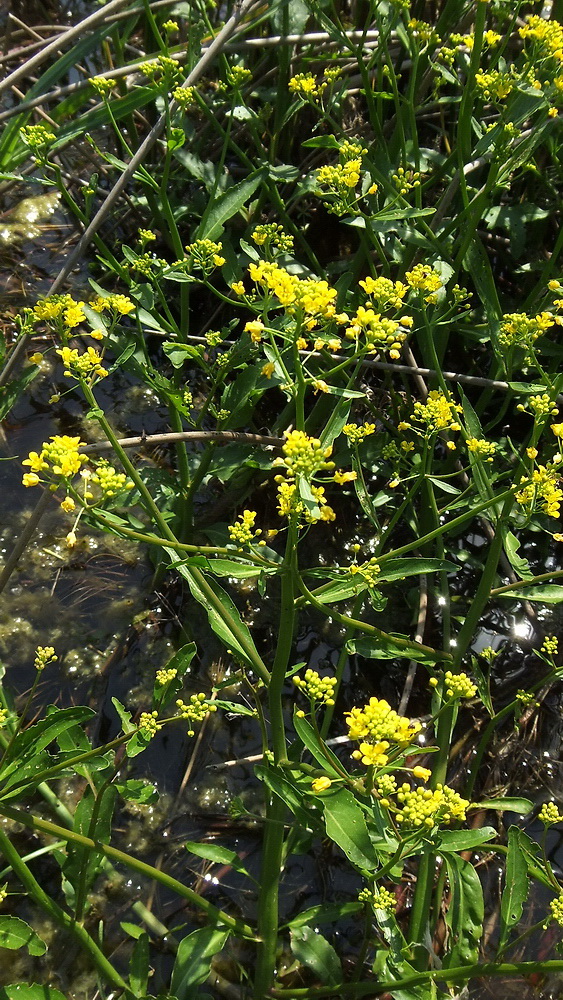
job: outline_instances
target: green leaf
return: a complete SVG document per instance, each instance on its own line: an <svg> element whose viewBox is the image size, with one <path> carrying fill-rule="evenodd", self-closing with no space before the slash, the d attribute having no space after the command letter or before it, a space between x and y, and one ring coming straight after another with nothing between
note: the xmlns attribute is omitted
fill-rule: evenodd
<svg viewBox="0 0 563 1000"><path fill-rule="evenodd" d="M450 949L444 959L444 967L449 968L475 964L479 958L479 945L483 928L484 914L484 904L482 886L478 875L472 864L455 854L446 854L445 859L450 885L450 905L446 914L446 922L450 932Z"/></svg>
<svg viewBox="0 0 563 1000"><path fill-rule="evenodd" d="M332 776L337 778L341 777L342 766L337 758L328 747L325 743L322 744L310 723L295 712L293 719L293 723L297 734L305 746L320 765L325 770Z"/></svg>
<svg viewBox="0 0 563 1000"><path fill-rule="evenodd" d="M321 591L315 592L315 599L320 603L324 604L333 603L354 597L363 592L367 589L368 585L364 578L359 573L357 576L342 580L335 580L328 585Z"/></svg>
<svg viewBox="0 0 563 1000"><path fill-rule="evenodd" d="M143 931L136 940L133 949L130 962L129 980L131 988L136 997L143 997L147 992L149 972L149 937L147 932Z"/></svg>
<svg viewBox="0 0 563 1000"><path fill-rule="evenodd" d="M65 996L56 988L43 984L15 983L0 988L0 1000L66 1000Z"/></svg>
<svg viewBox="0 0 563 1000"><path fill-rule="evenodd" d="M487 809L501 811L508 811L523 815L529 814L533 809L533 804L529 799L522 797L503 797L484 800L478 803L471 804L473 809Z"/></svg>
<svg viewBox="0 0 563 1000"><path fill-rule="evenodd" d="M131 714L116 697L112 697L112 703L120 719L122 729L124 734L128 734L132 732L135 732L136 728L131 722Z"/></svg>
<svg viewBox="0 0 563 1000"><path fill-rule="evenodd" d="M33 379L37 376L39 369L37 365L33 365L25 369L20 377L7 383L4 387L0 389L0 420L4 420L23 392Z"/></svg>
<svg viewBox="0 0 563 1000"><path fill-rule="evenodd" d="M233 630L233 625L237 630L238 634L244 637L248 647L255 651L257 660L259 656L247 626L243 621L236 607L226 592L213 580L205 580L223 610L223 614L215 607L211 606L208 598L202 590L187 566L184 565L175 550L164 547L164 551L169 555L172 563L183 578L187 580L192 595L206 610L210 626L226 647L232 649L252 668L254 664Z"/></svg>
<svg viewBox="0 0 563 1000"><path fill-rule="evenodd" d="M202 220L195 238L214 240L221 235L225 223L237 214L254 193L267 175L267 168L260 168L244 180L234 185L230 188L214 202L210 202L210 208Z"/></svg>
<svg viewBox="0 0 563 1000"><path fill-rule="evenodd" d="M281 798L298 820L302 831L316 830L319 826L317 817L304 804L304 795L301 789L288 776L279 769L267 764L260 764L255 767L255 775L266 784L268 788Z"/></svg>
<svg viewBox="0 0 563 1000"><path fill-rule="evenodd" d="M102 843L110 843L113 813L118 790L112 785L106 786L99 795L94 795L91 785L86 785L82 796L75 810L73 820L73 831L79 835L89 837ZM66 892L67 898L72 905L80 888L86 892L90 890L104 862L103 855L87 847L69 842L67 846L67 856L62 868L68 888ZM95 814L95 822L92 829L92 822Z"/></svg>
<svg viewBox="0 0 563 1000"><path fill-rule="evenodd" d="M41 956L46 952L47 946L35 931L26 922L19 918L6 915L0 915L0 947L5 949L16 950L26 947L31 956Z"/></svg>
<svg viewBox="0 0 563 1000"><path fill-rule="evenodd" d="M210 973L212 959L224 947L230 932L209 927L204 927L194 931L182 940L179 945L172 973L170 992L179 1000L191 1000L194 988L204 983Z"/></svg>
<svg viewBox="0 0 563 1000"><path fill-rule="evenodd" d="M325 448L332 445L334 441L340 434L344 425L348 422L351 406L351 402L344 397L337 404L332 411L330 416L320 436L321 446Z"/></svg>
<svg viewBox="0 0 563 1000"><path fill-rule="evenodd" d="M505 591L494 596L501 598L535 601L547 604L560 604L563 600L563 587L553 584L518 588L517 590Z"/></svg>
<svg viewBox="0 0 563 1000"><path fill-rule="evenodd" d="M478 236L475 236L465 256L463 263L464 269L470 274L489 321L493 326L497 325L502 315L502 310L498 296L496 282L494 278L488 256Z"/></svg>
<svg viewBox="0 0 563 1000"><path fill-rule="evenodd" d="M323 136L317 136L306 140L301 143L302 147L311 148L338 149L340 148L338 140L332 135L327 135Z"/></svg>
<svg viewBox="0 0 563 1000"><path fill-rule="evenodd" d="M294 928L306 925L313 925L336 922L363 909L363 904L360 902L348 902L350 903L330 904L319 904L309 908L288 922L287 926Z"/></svg>
<svg viewBox="0 0 563 1000"><path fill-rule="evenodd" d="M404 657L424 663L435 663L447 659L446 655L436 651L430 651L411 641L405 635L396 636L392 634L388 637L350 639L346 644L347 652L370 658L385 659L390 659L398 657ZM403 641L394 642L395 639Z"/></svg>
<svg viewBox="0 0 563 1000"><path fill-rule="evenodd" d="M142 804L149 804L155 802L159 799L159 793L157 788L149 782L143 779L130 779L122 783L115 783L114 787L121 796L128 801L133 801Z"/></svg>
<svg viewBox="0 0 563 1000"><path fill-rule="evenodd" d="M505 884L501 899L500 920L500 934L498 946L499 950L503 949L508 942L510 931L519 921L522 915L523 905L527 897L529 885L528 865L520 840L520 828L511 825L508 832L508 850L506 862Z"/></svg>
<svg viewBox="0 0 563 1000"><path fill-rule="evenodd" d="M459 572L459 565L448 560L433 558L414 557L402 559L390 559L383 564L378 578L378 582L401 580L408 576L439 572Z"/></svg>
<svg viewBox="0 0 563 1000"><path fill-rule="evenodd" d="M363 869L374 870L378 865L378 860L370 839L363 812L350 791L342 788L319 797L319 802L323 809L325 825L327 835L346 855L352 864Z"/></svg>
<svg viewBox="0 0 563 1000"><path fill-rule="evenodd" d="M213 862L217 864L227 865L236 871L250 878L250 874L241 862L239 856L235 852L221 846L210 843L200 843L187 841L184 846L187 850L196 856Z"/></svg>
<svg viewBox="0 0 563 1000"><path fill-rule="evenodd" d="M491 827L483 827L483 828L472 830L462 830L440 831L439 840L439 850L441 853L450 852L458 852L472 849L492 839L496 836L496 830Z"/></svg>
<svg viewBox="0 0 563 1000"><path fill-rule="evenodd" d="M530 579L533 575L532 571L528 562L525 558L518 554L520 546L520 540L507 527L500 525L503 532L503 543L506 555L511 565L521 579Z"/></svg>
<svg viewBox="0 0 563 1000"><path fill-rule="evenodd" d="M291 950L298 960L304 965L312 969L318 979L328 985L336 985L342 981L342 969L340 961L335 950L324 937L309 926L291 927Z"/></svg>
<svg viewBox="0 0 563 1000"><path fill-rule="evenodd" d="M59 735L74 727L76 723L80 723L90 720L96 713L92 710L84 706L77 706L72 708L64 709L55 708L53 713L17 734L7 753L1 773L1 777L14 768L5 766L11 761L17 764L24 759L28 759L32 756L38 754L56 740Z"/></svg>
<svg viewBox="0 0 563 1000"><path fill-rule="evenodd" d="M197 651L196 645L193 641L181 647L171 658L165 665L165 670L176 670L176 676L169 681L162 685L155 681L153 689L153 702L154 708L159 709L166 705L178 694L182 687L183 682L183 678L186 674Z"/></svg>

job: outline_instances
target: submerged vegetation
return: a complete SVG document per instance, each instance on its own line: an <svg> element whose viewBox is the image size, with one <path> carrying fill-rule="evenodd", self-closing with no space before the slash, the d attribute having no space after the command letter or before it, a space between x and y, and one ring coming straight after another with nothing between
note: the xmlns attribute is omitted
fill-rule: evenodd
<svg viewBox="0 0 563 1000"><path fill-rule="evenodd" d="M70 684L47 705L45 676L78 670L59 622L30 650L32 626L9 615L1 621L0 758L1 948L20 953L0 992L7 999L241 997L305 1000L386 994L404 1000L454 994L475 978L560 973L563 961L549 950L563 923L563 887L547 841L563 816L547 789L498 770L502 750L533 726L556 704L562 672L556 607L563 599L560 583L563 353L562 182L563 34L559 5L443 0L435 7L408 0L280 0L227 4L112 0L76 25L14 51L4 80L0 167L6 219L0 234L6 264L14 264L51 214L62 213L76 236L59 253L60 272L4 302L0 411L9 440L13 414L32 397L43 422L35 445L2 465L18 477L15 506L35 503L0 572L0 585L11 608L14 573L39 574L33 536L43 517L57 512L43 580L88 555L93 536L142 554L173 611L166 646L138 658L134 685L109 688L110 718L95 684L80 707ZM242 725L254 755L224 760L200 796L225 788L221 769L253 764L217 830L181 843L186 861L149 827L176 819L193 767L175 766L189 745L226 747ZM503 609L529 619L536 640L520 671L509 670L515 644L499 636ZM314 902L304 906L291 865L318 860L339 879L317 879ZM85 652L79 681L102 656L105 670L128 643ZM142 630L151 612L121 601L132 630ZM33 683L27 692L9 658L20 650ZM160 793L153 776L163 761L178 786ZM556 933L528 960L525 949L549 925ZM55 957L71 944L78 958L71 974ZM528 794L541 800L535 832L521 820L536 809ZM155 423L139 427L134 409L141 403ZM240 848L240 829L252 832L254 851ZM128 836L130 817L140 817L141 837ZM309 635L329 653L310 656ZM198 877L197 859L217 867ZM212 872L232 876L232 892ZM490 889L500 865L501 891Z"/></svg>

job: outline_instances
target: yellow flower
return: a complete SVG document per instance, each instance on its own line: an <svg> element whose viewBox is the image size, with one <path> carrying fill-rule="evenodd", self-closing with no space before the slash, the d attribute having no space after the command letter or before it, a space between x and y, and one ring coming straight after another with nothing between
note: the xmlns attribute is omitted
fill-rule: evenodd
<svg viewBox="0 0 563 1000"><path fill-rule="evenodd" d="M333 479L338 485L342 485L348 482L354 481L357 477L356 471L342 472L338 470L334 474Z"/></svg>
<svg viewBox="0 0 563 1000"><path fill-rule="evenodd" d="M74 530L72 530L65 536L65 541L68 548L72 548L76 546L77 542L77 536Z"/></svg>
<svg viewBox="0 0 563 1000"><path fill-rule="evenodd" d="M32 487L38 485L40 481L39 476L33 472L23 474L22 483L26 487Z"/></svg>
<svg viewBox="0 0 563 1000"><path fill-rule="evenodd" d="M231 290L235 292L236 294L241 296L245 294L245 287L243 282L244 281L240 280L231 284Z"/></svg>
<svg viewBox="0 0 563 1000"><path fill-rule="evenodd" d="M369 766L384 767L388 761L388 756L384 751L388 749L390 744L385 740L375 744L371 744L366 742L361 743L358 750L354 751L352 755L355 759L361 760L365 765Z"/></svg>
<svg viewBox="0 0 563 1000"><path fill-rule="evenodd" d="M66 512L69 513L74 511L76 506L75 502L72 497L68 496L60 503L61 508Z"/></svg>
<svg viewBox="0 0 563 1000"><path fill-rule="evenodd" d="M249 333L253 342L258 343L262 340L262 332L265 327L261 320L257 319L248 322L245 324L244 331Z"/></svg>
<svg viewBox="0 0 563 1000"><path fill-rule="evenodd" d="M332 783L331 779L325 776L313 779L312 784L312 791L316 794L322 793L327 790L331 787Z"/></svg>
<svg viewBox="0 0 563 1000"><path fill-rule="evenodd" d="M37 365L41 364L41 363L43 359L43 354L39 352L35 352L37 353L32 354L29 359L31 363Z"/></svg>
<svg viewBox="0 0 563 1000"><path fill-rule="evenodd" d="M269 362L263 366L261 370L262 374L266 376L266 378L270 379L275 369L275 363Z"/></svg>
<svg viewBox="0 0 563 1000"><path fill-rule="evenodd" d="M414 777L425 782L430 778L432 771L419 765L418 765L413 768L412 773Z"/></svg>

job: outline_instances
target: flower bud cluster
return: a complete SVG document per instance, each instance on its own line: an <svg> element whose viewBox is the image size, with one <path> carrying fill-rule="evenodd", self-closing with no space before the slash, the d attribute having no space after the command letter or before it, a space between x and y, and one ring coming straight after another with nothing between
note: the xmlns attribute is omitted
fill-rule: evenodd
<svg viewBox="0 0 563 1000"><path fill-rule="evenodd" d="M141 713L138 724L141 734L148 739L152 739L163 726L157 722L158 716L157 710L150 713L146 712Z"/></svg>
<svg viewBox="0 0 563 1000"><path fill-rule="evenodd" d="M241 547L251 543L256 536L260 533L260 529L254 529L254 525L257 515L255 511L245 509L239 516L239 521L234 524L229 526L228 530L231 541Z"/></svg>
<svg viewBox="0 0 563 1000"><path fill-rule="evenodd" d="M309 668L305 672L304 677L294 676L293 681L294 685L298 688L312 701L332 706L335 704L334 699L334 691L338 680L334 676L321 677L316 670Z"/></svg>
<svg viewBox="0 0 563 1000"><path fill-rule="evenodd" d="M441 821L447 823L465 819L469 801L464 799L452 789L439 783L434 790L420 786L413 790L406 782L400 788L396 796L397 800L401 807L395 815L396 821L402 825L419 827L423 825L431 828Z"/></svg>
<svg viewBox="0 0 563 1000"><path fill-rule="evenodd" d="M351 443L355 444L359 444L368 436L374 433L376 429L375 424L369 423L365 423L361 426L355 423L349 423L344 425L343 432Z"/></svg>
<svg viewBox="0 0 563 1000"><path fill-rule="evenodd" d="M421 729L421 724L405 717L400 716L394 711L386 700L371 698L368 704L361 708L354 707L350 712L346 713L349 731L348 735L350 740L362 740L366 738L375 743L387 740L400 744L407 744L411 742Z"/></svg>
<svg viewBox="0 0 563 1000"><path fill-rule="evenodd" d="M546 827L563 821L563 814L559 812L555 802L548 802L543 804L538 815L538 818Z"/></svg>
<svg viewBox="0 0 563 1000"><path fill-rule="evenodd" d="M102 492L104 498L110 498L122 490L130 490L134 487L134 483L123 473L118 473L112 465L100 463L92 474L91 478L91 482L96 484Z"/></svg>
<svg viewBox="0 0 563 1000"><path fill-rule="evenodd" d="M173 680L174 680L177 675L177 669L173 668L162 668L156 671L155 679L158 684L163 686Z"/></svg>
<svg viewBox="0 0 563 1000"><path fill-rule="evenodd" d="M455 699L470 698L474 697L477 692L477 687L470 679L466 673L461 672L457 674L453 674L449 669L444 674L444 681L445 693L448 698Z"/></svg>
<svg viewBox="0 0 563 1000"><path fill-rule="evenodd" d="M202 271L206 277L216 268L225 264L226 260L220 253L222 249L222 243L213 241L208 239L198 239L185 247L186 251L190 257L194 268Z"/></svg>
<svg viewBox="0 0 563 1000"><path fill-rule="evenodd" d="M191 723L196 722L202 722L209 714L217 711L217 706L212 702L208 702L205 694L200 692L196 694L192 694L187 703L180 699L176 701L178 713L183 719L187 720ZM195 736L194 730L190 727L187 736Z"/></svg>
<svg viewBox="0 0 563 1000"><path fill-rule="evenodd" d="M55 653L55 648L51 646L38 646L36 652L34 663L34 665L37 671L41 671L49 664L58 660L58 656Z"/></svg>
<svg viewBox="0 0 563 1000"><path fill-rule="evenodd" d="M358 896L358 901L368 903L374 908L385 910L391 912L395 912L397 901L394 893L383 887L375 889L367 888L361 890Z"/></svg>
<svg viewBox="0 0 563 1000"><path fill-rule="evenodd" d="M542 644L541 648L541 652L545 653L548 655L554 655L558 653L558 640L556 636L546 636Z"/></svg>

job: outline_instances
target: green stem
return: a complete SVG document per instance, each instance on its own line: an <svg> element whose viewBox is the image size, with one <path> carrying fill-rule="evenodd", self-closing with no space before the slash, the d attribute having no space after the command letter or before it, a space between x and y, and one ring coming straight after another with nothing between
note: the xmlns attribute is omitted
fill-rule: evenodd
<svg viewBox="0 0 563 1000"><path fill-rule="evenodd" d="M255 932L249 925L233 917L216 907L201 896L174 878L131 855L105 844L66 829L28 813L0 802L0 813L30 829L88 848L124 865L140 874L158 882L164 887L171 890L205 913L211 925L223 924L244 938L256 940ZM5 853L2 839L4 835L0 829L0 848L12 865L13 854ZM67 915L61 911L66 919L75 927L80 927ZM21 861L16 851L17 861ZM14 864L14 871L18 871Z"/></svg>
<svg viewBox="0 0 563 1000"><path fill-rule="evenodd" d="M126 982L109 961L87 931L51 899L36 880L3 830L0 828L0 850L21 882L30 898L52 918L54 922L68 930L77 940L82 948L89 956L93 964L108 983L124 991L128 998L133 996ZM9 810L17 815L17 820L30 827L30 817L24 813L20 814L17 810ZM68 839L66 831L60 831L64 834L60 839Z"/></svg>
<svg viewBox="0 0 563 1000"><path fill-rule="evenodd" d="M261 940L257 955L254 994L256 1000L265 996L271 988L275 977L277 946L279 930L279 885L283 864L284 824L286 808L284 801L278 796L268 790L265 832L261 865L260 894L258 905L258 934ZM287 758L286 740L282 696L284 684L292 649L295 623L294 580L297 572L296 559L297 529L295 524L290 520L287 537L282 580L282 593L277 647L271 674L268 696L272 745L275 765Z"/></svg>

